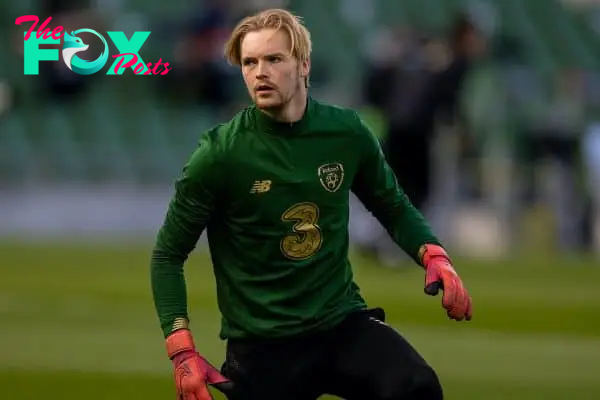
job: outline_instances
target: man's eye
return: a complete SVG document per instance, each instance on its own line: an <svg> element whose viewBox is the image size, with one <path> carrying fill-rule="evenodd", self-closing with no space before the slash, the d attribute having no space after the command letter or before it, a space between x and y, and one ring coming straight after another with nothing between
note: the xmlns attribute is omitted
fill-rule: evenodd
<svg viewBox="0 0 600 400"><path fill-rule="evenodd" d="M282 58L277 56L275 57L271 57L270 61L273 63L277 63L282 61Z"/></svg>
<svg viewBox="0 0 600 400"><path fill-rule="evenodd" d="M254 62L256 61L250 60L244 60L243 65L246 66L250 66L256 63Z"/></svg>

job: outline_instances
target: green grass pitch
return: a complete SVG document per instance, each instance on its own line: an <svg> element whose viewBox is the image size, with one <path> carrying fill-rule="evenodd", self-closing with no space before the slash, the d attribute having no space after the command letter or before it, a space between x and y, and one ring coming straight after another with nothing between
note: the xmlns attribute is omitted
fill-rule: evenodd
<svg viewBox="0 0 600 400"><path fill-rule="evenodd" d="M357 255L354 259L357 280L372 306L382 306L387 310L389 321L413 343L438 371L449 400L565 400L598 399L600 391L600 293L597 287L600 280L600 263L596 260L562 260L557 257L531 258L508 262L456 262L474 298L474 320L467 324L449 321L439 305L439 298L426 297L422 291L422 272L417 268L394 270L382 269ZM22 244L11 242L0 245L0 399L19 400L47 398L74 399L174 399L171 373L151 299L148 270L149 248L135 246ZM198 251L187 265L192 323L199 349L218 366L222 361L224 344L217 339L219 319L215 301L213 277L207 255Z"/></svg>

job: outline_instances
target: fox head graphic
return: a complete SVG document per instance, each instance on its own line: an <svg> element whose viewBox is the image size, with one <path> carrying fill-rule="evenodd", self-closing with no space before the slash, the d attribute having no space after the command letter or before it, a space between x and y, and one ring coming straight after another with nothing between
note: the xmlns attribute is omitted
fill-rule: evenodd
<svg viewBox="0 0 600 400"><path fill-rule="evenodd" d="M88 75L98 72L106 63L108 58L108 45L104 37L95 31L90 29L81 29L70 33L65 32L64 37L64 41L62 51L63 59L68 68L79 74ZM75 35L79 33L91 33L100 38L104 45L104 49L99 58L93 61L89 61L83 60L75 54L86 50L90 47L84 43L81 38L80 38Z"/></svg>
<svg viewBox="0 0 600 400"><path fill-rule="evenodd" d="M79 52L87 50L90 47L84 43L80 38L76 36L71 31L71 34L65 32L64 37L64 42L62 51L63 59L68 68L72 70L72 60L74 55Z"/></svg>

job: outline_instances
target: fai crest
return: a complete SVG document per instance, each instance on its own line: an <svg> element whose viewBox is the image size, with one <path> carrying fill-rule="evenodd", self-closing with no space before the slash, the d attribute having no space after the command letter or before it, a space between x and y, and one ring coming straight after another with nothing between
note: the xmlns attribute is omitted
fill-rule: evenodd
<svg viewBox="0 0 600 400"><path fill-rule="evenodd" d="M342 163L329 163L323 165L318 168L318 175L320 182L325 189L330 192L336 192L341 186L343 182L344 176L344 171Z"/></svg>

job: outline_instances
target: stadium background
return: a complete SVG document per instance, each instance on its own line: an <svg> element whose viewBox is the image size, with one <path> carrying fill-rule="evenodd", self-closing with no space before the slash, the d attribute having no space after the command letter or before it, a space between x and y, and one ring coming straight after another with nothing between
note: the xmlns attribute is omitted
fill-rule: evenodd
<svg viewBox="0 0 600 400"><path fill-rule="evenodd" d="M468 325L448 322L436 300L422 296L422 273L399 259L397 268L385 266L369 252L357 251L352 254L358 280L371 304L386 307L390 322L411 340L439 372L450 399L597 399L600 353L600 296L595 285L600 277L595 205L599 183L596 121L600 110L600 8L592 1L512 0L478 1L442 0L327 0L198 2L181 0L174 2L124 0L81 2L27 0L0 4L0 269L0 398L14 400L57 397L65 399L172 398L173 385L149 291L148 262L154 235L162 219L175 177L203 129L231 115L246 99L237 72L216 59L211 51L240 15L263 7L286 6L304 17L314 39L312 90L316 97L359 109L376 132L384 137L386 118L365 100L361 83L370 64L380 52L390 27L409 27L434 40L443 38L457 12L467 12L487 36L487 54L469 73L460 95L461 124L439 124L435 147L435 200L426 212L457 258L456 262L475 299L475 319ZM64 74L62 63L45 63L40 76L23 76L22 34L13 21L25 14L52 15L56 23L77 29L153 31L140 53L146 62L169 61L174 69L166 76L75 77ZM219 321L209 260L202 243L188 264L192 322L200 348L215 364L222 362L223 344L216 339ZM555 123L562 106L579 111L573 125L578 148L574 165L524 156L533 127ZM378 230L357 208L353 212L353 241L363 246ZM576 78L581 91L563 96L555 109L551 90L560 77ZM470 140L469 152L462 151L463 132ZM443 59L442 41L432 51Z"/></svg>

